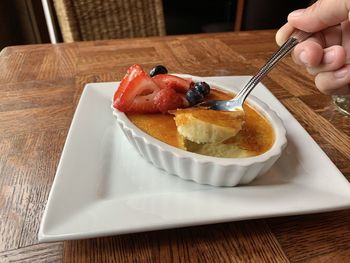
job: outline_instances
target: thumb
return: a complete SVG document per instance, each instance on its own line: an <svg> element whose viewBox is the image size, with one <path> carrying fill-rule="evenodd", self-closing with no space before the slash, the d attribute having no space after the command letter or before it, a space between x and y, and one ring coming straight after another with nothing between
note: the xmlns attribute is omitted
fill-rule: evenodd
<svg viewBox="0 0 350 263"><path fill-rule="evenodd" d="M296 28L303 30L307 32L316 32L341 23L342 22L349 19L350 1L346 0L320 0L305 9L297 10L289 14L288 19L289 24Z"/></svg>

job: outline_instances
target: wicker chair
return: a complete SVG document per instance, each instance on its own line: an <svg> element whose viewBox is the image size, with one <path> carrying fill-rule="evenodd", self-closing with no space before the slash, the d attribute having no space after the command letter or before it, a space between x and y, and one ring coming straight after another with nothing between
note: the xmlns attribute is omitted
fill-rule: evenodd
<svg viewBox="0 0 350 263"><path fill-rule="evenodd" d="M94 40L124 38L155 36L165 35L165 27L162 0L53 0L56 14L63 38L64 42L68 42Z"/></svg>

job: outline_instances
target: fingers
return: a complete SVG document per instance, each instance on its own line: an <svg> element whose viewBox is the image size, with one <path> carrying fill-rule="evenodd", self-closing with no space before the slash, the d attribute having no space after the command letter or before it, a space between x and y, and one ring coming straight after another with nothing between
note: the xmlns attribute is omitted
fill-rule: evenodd
<svg viewBox="0 0 350 263"><path fill-rule="evenodd" d="M348 20L350 7L350 1L346 0L319 0L311 6L305 9L300 9L290 13L288 17L288 21L292 27L298 28L307 32L316 32L341 23L346 20Z"/></svg>
<svg viewBox="0 0 350 263"><path fill-rule="evenodd" d="M313 40L318 43L320 43L323 47L335 45L340 45L342 42L342 26L344 32L349 32L350 28L350 26L349 22L344 22L340 25L330 27L318 33L316 33L311 37L307 40ZM295 29L291 24L287 23L281 27L277 32L275 37L276 41L276 43L280 46L285 42Z"/></svg>
<svg viewBox="0 0 350 263"><path fill-rule="evenodd" d="M297 64L305 65L308 72L316 76L315 81L316 86L322 93L331 95L338 94L347 94L350 92L348 84L350 81L350 65L345 65L346 61L346 52L344 48L338 45L323 49L321 45L313 41L306 41L298 45L295 49L292 56L294 60Z"/></svg>
<svg viewBox="0 0 350 263"><path fill-rule="evenodd" d="M308 40L296 46L292 53L293 60L299 65L303 65L309 68L310 67L315 67L319 66L322 61L323 55L323 48L320 42L322 41Z"/></svg>
<svg viewBox="0 0 350 263"><path fill-rule="evenodd" d="M285 42L292 33L294 29L289 23L287 23L281 27L277 32L275 36L276 43L280 46Z"/></svg>
<svg viewBox="0 0 350 263"><path fill-rule="evenodd" d="M349 21L350 17L350 0L318 0L315 4L305 9L297 10L289 14L287 24L280 28L276 35L276 41L278 45L282 45L288 38L296 28L309 32L319 32L304 42L297 45L292 53L293 60L298 64L305 66L310 73L316 75L315 82L318 89L325 94L350 94L349 84L350 82L350 55L348 59L346 53L350 54L350 32L350 25Z"/></svg>
<svg viewBox="0 0 350 263"><path fill-rule="evenodd" d="M323 93L329 95L341 95L350 94L349 84L350 82L350 65L346 65L336 71L334 71L322 72L317 75L315 79L315 83L318 89Z"/></svg>
<svg viewBox="0 0 350 263"><path fill-rule="evenodd" d="M346 60L346 49L345 45L341 46L342 42L341 26L336 26L315 34L307 40L301 43L296 46L292 53L293 58L296 63L301 65L305 65L310 73L315 74L325 71L330 71L338 69L345 64Z"/></svg>
<svg viewBox="0 0 350 263"><path fill-rule="evenodd" d="M338 45L323 49L322 49L320 45L314 42L306 42L296 48L293 54L293 58L296 63L302 65L306 65L308 72L314 75L318 74L322 72L330 71L334 71L340 69L346 62L346 52L343 47Z"/></svg>

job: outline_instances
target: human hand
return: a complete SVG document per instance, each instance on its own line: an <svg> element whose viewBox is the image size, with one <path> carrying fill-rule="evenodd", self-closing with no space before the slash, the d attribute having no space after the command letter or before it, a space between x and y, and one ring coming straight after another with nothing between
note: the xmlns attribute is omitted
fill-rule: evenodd
<svg viewBox="0 0 350 263"><path fill-rule="evenodd" d="M322 92L326 94L333 95L337 94L339 95L350 94L350 21L350 0L319 0L311 6L305 9L297 10L289 14L287 23L279 29L276 35L276 40L277 44L282 45L292 33L295 28L308 32L317 32L313 36L296 46L292 53L293 60L298 64L305 66L309 73L315 75L315 83L317 88Z"/></svg>

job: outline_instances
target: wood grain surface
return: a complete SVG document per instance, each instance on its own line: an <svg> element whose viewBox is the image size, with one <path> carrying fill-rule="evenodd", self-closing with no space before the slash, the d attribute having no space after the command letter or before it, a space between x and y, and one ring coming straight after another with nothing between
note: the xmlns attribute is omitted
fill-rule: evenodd
<svg viewBox="0 0 350 263"><path fill-rule="evenodd" d="M221 262L350 262L350 210L309 215L245 221L125 235L95 239L39 244L37 239L38 229L72 117L85 83L121 80L130 64L138 63L148 70L156 64L166 65L170 72L185 73L202 76L253 75L277 47L274 42L274 31L257 31L208 34L74 43L68 44L22 46L8 47L0 52L0 262ZM311 76L288 57L281 62L263 81L278 99L283 103L327 154L348 180L350 179L350 118L338 112L328 96L322 95L316 90Z"/></svg>

